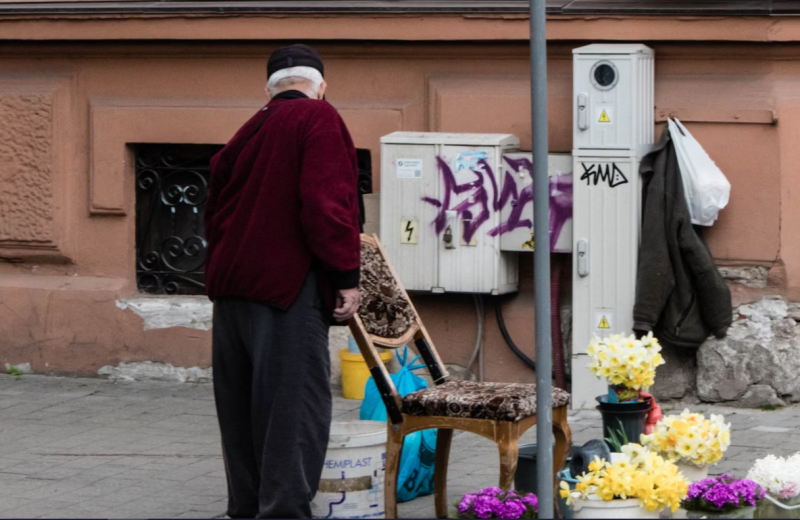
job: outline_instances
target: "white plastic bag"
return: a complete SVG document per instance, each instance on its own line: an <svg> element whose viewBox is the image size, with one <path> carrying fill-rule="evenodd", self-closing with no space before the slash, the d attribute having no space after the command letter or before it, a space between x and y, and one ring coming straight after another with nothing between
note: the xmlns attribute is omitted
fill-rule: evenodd
<svg viewBox="0 0 800 520"><path fill-rule="evenodd" d="M731 185L723 173L705 151L699 143L677 119L669 119L669 130L676 149L677 158L692 223L697 225L712 226L718 217L718 212L726 206L729 200Z"/></svg>

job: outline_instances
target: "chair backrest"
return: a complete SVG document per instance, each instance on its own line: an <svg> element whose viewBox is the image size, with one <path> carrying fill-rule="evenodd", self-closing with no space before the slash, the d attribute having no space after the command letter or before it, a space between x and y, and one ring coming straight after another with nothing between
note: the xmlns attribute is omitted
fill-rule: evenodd
<svg viewBox="0 0 800 520"><path fill-rule="evenodd" d="M445 383L449 375L414 307L384 251L377 236L369 236L361 234L361 303L358 313L349 323L350 329L369 368L386 405L390 420L394 423L402 421L400 416L401 400L386 368L380 360L376 346L395 349L408 344L421 355L435 384Z"/></svg>

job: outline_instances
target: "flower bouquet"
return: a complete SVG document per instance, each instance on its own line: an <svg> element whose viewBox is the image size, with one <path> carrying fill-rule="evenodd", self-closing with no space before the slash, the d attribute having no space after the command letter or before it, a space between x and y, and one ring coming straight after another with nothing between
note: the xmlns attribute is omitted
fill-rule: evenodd
<svg viewBox="0 0 800 520"><path fill-rule="evenodd" d="M538 507L538 499L532 492L521 496L514 491L507 491L494 487L488 487L475 493L464 495L462 499L457 505L457 518L466 519L537 519Z"/></svg>
<svg viewBox="0 0 800 520"><path fill-rule="evenodd" d="M565 482L561 483L560 495L574 508L576 518L595 518L599 516L608 517L597 511L599 509L608 509L616 504L618 509L612 513L614 518L658 517L661 510L668 506L673 513L677 510L687 493L689 484L679 472L677 466L637 444L628 444L622 447L623 457L613 464L597 457L589 466L589 471L578 477L573 492ZM605 506L598 504L598 501L606 502Z"/></svg>
<svg viewBox="0 0 800 520"><path fill-rule="evenodd" d="M659 453L672 462L677 463L684 474L690 481L699 481L706 477L709 466L719 461L730 444L730 425L726 423L722 415L711 415L709 420L699 413L691 413L686 409L679 415L670 415L661 420L652 434L641 436L641 442L651 450Z"/></svg>
<svg viewBox="0 0 800 520"><path fill-rule="evenodd" d="M661 347L651 333L637 340L634 335L626 336L620 334L612 335L602 339L595 337L587 348L587 352L591 359L589 369L594 375L606 379L609 385L609 403L639 402L639 390L653 386L656 367L665 363L660 353Z"/></svg>
<svg viewBox="0 0 800 520"><path fill-rule="evenodd" d="M757 502L764 499L765 493L763 487L751 480L745 479L737 480L732 475L726 474L718 477L704 479L690 485L687 496L682 505L684 509L688 511L688 518L698 518L710 516L720 518L752 518Z"/></svg>
<svg viewBox="0 0 800 520"><path fill-rule="evenodd" d="M800 512L800 451L789 457L777 457L772 454L757 460L747 474L747 478L754 481L766 490L769 503L765 500L764 507L759 506L759 511L763 510L763 514L758 516L765 518L798 518L792 515Z"/></svg>

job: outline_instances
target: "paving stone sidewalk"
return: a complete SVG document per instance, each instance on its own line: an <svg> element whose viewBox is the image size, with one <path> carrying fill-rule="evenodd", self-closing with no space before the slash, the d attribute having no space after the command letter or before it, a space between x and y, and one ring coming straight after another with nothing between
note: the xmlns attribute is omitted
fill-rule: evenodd
<svg viewBox="0 0 800 520"><path fill-rule="evenodd" d="M20 377L0 375L0 518L218 518L225 514L226 488L211 384L126 382L27 375ZM693 410L725 414L733 427L732 447L713 473L730 472L743 476L754 459L769 453L784 455L800 451L800 406L770 412L694 405ZM459 434L453 439L448 492L451 504L462 494L498 482L498 456L494 444L469 434ZM571 415L570 423L576 445L600 436L600 418L596 411L578 411ZM433 497L424 497L398 506L402 518L425 518L433 515ZM334 420L357 420L360 402L335 398ZM534 443L535 431L530 431L522 441Z"/></svg>

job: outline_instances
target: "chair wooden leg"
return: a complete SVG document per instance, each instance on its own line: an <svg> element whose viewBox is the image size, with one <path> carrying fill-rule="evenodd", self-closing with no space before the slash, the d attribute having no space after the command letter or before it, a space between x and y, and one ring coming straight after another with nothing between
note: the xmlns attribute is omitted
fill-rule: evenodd
<svg viewBox="0 0 800 520"><path fill-rule="evenodd" d="M572 443L571 432L567 421L568 415L566 407L561 407L553 410L553 434L555 442L553 466L554 490L554 502L558 508L559 500L559 491L557 474L564 466L569 455ZM562 515L566 512L561 512Z"/></svg>
<svg viewBox="0 0 800 520"><path fill-rule="evenodd" d="M437 518L448 518L447 478L449 459L449 455L453 433L453 429L443 429L439 428L437 434L437 439L435 461L435 470L434 474L435 482L435 509Z"/></svg>
<svg viewBox="0 0 800 520"><path fill-rule="evenodd" d="M395 431L390 423L388 427L388 434L386 452L386 463L384 479L385 513L385 518L390 519L394 519L398 518L397 507L397 494L398 476L403 445L405 435L403 429L402 424L397 425L398 429Z"/></svg>
<svg viewBox="0 0 800 520"><path fill-rule="evenodd" d="M512 423L508 423L500 425L505 431L501 433L498 445L500 460L500 477L499 488L506 490L511 490L514 486L514 480L518 459L518 438L512 431Z"/></svg>

